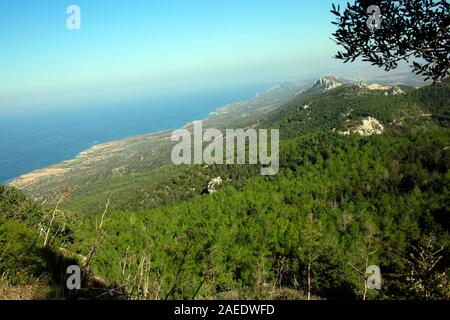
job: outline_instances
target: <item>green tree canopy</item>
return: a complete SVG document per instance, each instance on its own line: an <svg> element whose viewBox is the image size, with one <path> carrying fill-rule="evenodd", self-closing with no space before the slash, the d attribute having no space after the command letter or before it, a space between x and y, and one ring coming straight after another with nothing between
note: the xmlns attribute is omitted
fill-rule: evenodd
<svg viewBox="0 0 450 320"><path fill-rule="evenodd" d="M331 12L338 18L333 24L337 25L337 29L333 36L337 44L343 47L344 51L339 51L335 57L345 62L353 61L360 56L362 60L384 68L388 71L396 68L401 61L408 61L414 73L425 76L425 80L431 79L437 81L446 78L449 74L450 35L449 31L450 21L450 4L445 0L357 0L352 4L348 3L347 7L341 12L340 7L333 4Z"/></svg>

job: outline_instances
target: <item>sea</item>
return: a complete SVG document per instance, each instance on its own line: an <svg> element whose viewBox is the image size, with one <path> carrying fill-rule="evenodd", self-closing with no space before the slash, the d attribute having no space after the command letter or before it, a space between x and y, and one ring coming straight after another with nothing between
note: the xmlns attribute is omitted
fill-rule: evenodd
<svg viewBox="0 0 450 320"><path fill-rule="evenodd" d="M168 96L153 97L132 102L122 101L103 105L63 108L38 113L20 114L9 113L5 116L0 114L0 184L4 184L21 175L67 160L72 159L78 154L94 145L148 133L179 128L191 121L205 118L219 107L232 103L252 98L258 93L268 89L269 84L254 85L219 89Z"/></svg>

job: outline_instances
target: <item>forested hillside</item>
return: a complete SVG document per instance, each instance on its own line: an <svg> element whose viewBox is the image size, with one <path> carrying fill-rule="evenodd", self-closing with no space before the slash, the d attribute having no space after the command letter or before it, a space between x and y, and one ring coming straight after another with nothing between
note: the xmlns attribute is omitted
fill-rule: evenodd
<svg viewBox="0 0 450 320"><path fill-rule="evenodd" d="M65 271L67 265L78 263L75 258L62 254L58 246L63 242L67 241L72 242L71 229L66 226L63 219L52 219L54 214L61 215L57 208L51 209L43 206L29 199L19 191L8 187L0 186L0 299L33 299L60 298L64 297Z"/></svg>
<svg viewBox="0 0 450 320"><path fill-rule="evenodd" d="M0 224L0 250L11 250L8 239L17 236L31 255L28 265L37 266L35 271L26 271L19 255L8 254L9 259L0 259L0 270L8 284L23 281L5 271L12 270L28 275L43 273L47 265L39 262L41 249L63 248L82 263L86 256L93 259L88 268L108 286L115 288L128 298L149 299L199 299L222 298L263 299L305 299L309 297L324 299L450 299L449 282L450 135L448 131L450 80L420 89L401 87L401 95L351 84L344 84L325 90L306 91L282 106L255 120L253 126L279 128L282 139L280 146L280 172L274 177L261 177L257 166L179 166L167 165L137 174L125 175L94 184L74 196L62 193L68 200L58 208L53 204L37 204L10 188L2 188ZM367 265L379 265L382 275L382 290L363 290ZM219 176L223 182L215 193L204 192L209 180ZM368 119L377 125L376 129L362 127ZM41 245L49 228L50 239L45 246ZM30 206L33 212L24 214L22 209ZM52 213L57 209L58 214L53 220ZM352 132L369 132L376 134L361 134Z"/></svg>

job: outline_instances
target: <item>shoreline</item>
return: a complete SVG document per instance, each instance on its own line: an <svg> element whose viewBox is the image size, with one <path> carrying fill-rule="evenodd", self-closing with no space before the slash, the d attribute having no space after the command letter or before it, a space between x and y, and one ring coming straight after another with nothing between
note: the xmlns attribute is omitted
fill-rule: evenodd
<svg viewBox="0 0 450 320"><path fill-rule="evenodd" d="M81 151L71 158L18 176L5 183L33 195L42 195L50 193L56 188L71 185L82 189L93 181L98 181L108 177L121 176L145 172L153 169L170 160L170 151L171 146L170 135L173 130L192 127L192 123L200 120L204 122L204 128L230 128L238 124L245 126L254 122L280 107L312 84L308 82L282 82L251 94L251 97L238 100L234 102L221 105L202 117L188 121L177 127L136 135L129 136L121 139L94 145Z"/></svg>
<svg viewBox="0 0 450 320"><path fill-rule="evenodd" d="M128 136L121 139L108 141L94 145L77 153L74 157L52 164L48 166L36 169L20 175L0 184L16 187L20 189L25 188L33 183L37 179L47 176L59 175L58 172L65 173L71 170L64 170L63 166L69 166L80 160L84 157L105 148L117 146L121 144L125 144L132 141L142 139L149 139L160 136L162 138L174 130L178 129L187 128L192 125L194 121L207 121L213 119L218 116L224 114L221 111L227 108L235 106L254 99L259 95L267 91L255 93L253 98L246 99L220 106L213 111L208 113L205 118L188 121L182 126L141 134ZM27 181L31 179L30 183L23 183Z"/></svg>

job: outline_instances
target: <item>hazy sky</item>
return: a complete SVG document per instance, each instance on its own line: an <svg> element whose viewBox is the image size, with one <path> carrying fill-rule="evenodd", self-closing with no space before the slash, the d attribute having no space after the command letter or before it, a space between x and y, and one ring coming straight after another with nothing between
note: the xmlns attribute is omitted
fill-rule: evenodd
<svg viewBox="0 0 450 320"><path fill-rule="evenodd" d="M25 109L40 105L73 105L96 101L159 94L166 94L212 88L295 79L310 74L333 71L340 63L331 58L337 49L330 39L334 26L330 23L333 18L329 11L332 1L325 0L311 1L289 0L151 0L71 0L15 0L0 2L0 111L10 108ZM69 4L77 4L81 9L81 30L70 31L66 27L66 10Z"/></svg>

